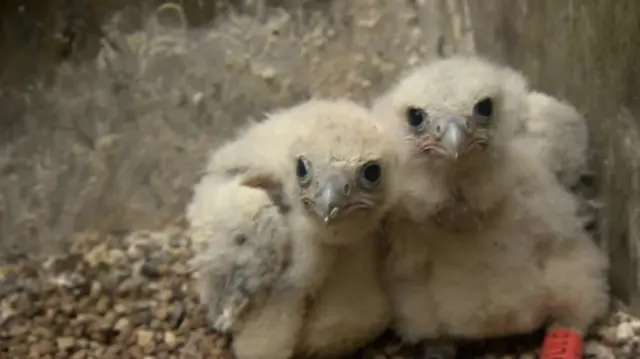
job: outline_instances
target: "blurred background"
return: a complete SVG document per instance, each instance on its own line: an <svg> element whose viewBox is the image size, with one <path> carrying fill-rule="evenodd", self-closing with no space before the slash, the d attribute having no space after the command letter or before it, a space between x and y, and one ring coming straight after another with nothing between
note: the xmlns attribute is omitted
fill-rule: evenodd
<svg viewBox="0 0 640 359"><path fill-rule="evenodd" d="M4 0L0 7L0 259L6 268L30 259L40 263L64 253L88 252L110 240L127 237L131 248L131 233L166 233L169 241L180 229L184 206L209 150L249 120L260 120L265 112L314 96L331 97L345 96L366 103L406 68L432 57L458 53L479 53L522 70L532 81L533 87L574 103L588 118L591 133L594 182L602 206L596 239L612 257L612 282L616 295L636 314L640 314L640 77L640 2L633 0L601 1L579 0L393 0L185 0L177 2L108 0Z"/></svg>

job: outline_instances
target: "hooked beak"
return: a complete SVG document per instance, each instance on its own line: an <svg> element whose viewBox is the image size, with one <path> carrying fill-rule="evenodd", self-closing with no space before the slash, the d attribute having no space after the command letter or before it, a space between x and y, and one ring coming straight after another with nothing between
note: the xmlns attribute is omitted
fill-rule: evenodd
<svg viewBox="0 0 640 359"><path fill-rule="evenodd" d="M315 211L323 220L327 225L334 221L341 213L347 201L349 186L347 179L342 174L330 174L326 179L319 189Z"/></svg>
<svg viewBox="0 0 640 359"><path fill-rule="evenodd" d="M468 144L468 131L466 126L467 118L456 116L451 116L441 120L440 146L448 156L457 161L458 156L466 151Z"/></svg>

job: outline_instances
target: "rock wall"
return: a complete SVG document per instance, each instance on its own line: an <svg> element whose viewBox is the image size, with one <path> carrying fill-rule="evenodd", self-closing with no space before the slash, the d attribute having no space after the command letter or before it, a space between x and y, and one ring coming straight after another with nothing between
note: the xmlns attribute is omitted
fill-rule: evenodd
<svg viewBox="0 0 640 359"><path fill-rule="evenodd" d="M603 206L599 225L601 245L609 252L612 264L611 279L614 292L629 305L636 315L640 313L640 134L639 130L640 120L640 2L633 0L607 1L574 0L568 1L546 0L479 0L446 1L460 10L462 21L452 21L451 33L461 33L467 23L471 25L472 44L477 52L508 63L524 71L535 87L571 101L588 117L593 148L592 160Z"/></svg>

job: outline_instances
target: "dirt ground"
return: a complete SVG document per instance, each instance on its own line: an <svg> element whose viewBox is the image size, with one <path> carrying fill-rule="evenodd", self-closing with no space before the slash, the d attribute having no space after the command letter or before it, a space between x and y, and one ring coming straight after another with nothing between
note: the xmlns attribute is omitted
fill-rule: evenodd
<svg viewBox="0 0 640 359"><path fill-rule="evenodd" d="M357 0L352 1L304 1L297 3L246 1L236 8L218 13L212 26L187 29L184 14L172 7L163 7L155 16L143 16L136 8L119 12L100 26L101 38L94 57L76 58L68 55L54 71L29 81L28 86L14 86L15 73L3 62L0 102L8 109L0 117L5 129L0 152L0 288L0 351L2 358L215 358L227 356L215 334L208 331L189 280L188 261L192 254L190 243L181 230L181 214L209 150L233 134L246 121L259 120L265 112L311 97L348 97L366 103L406 67L455 48L444 40L443 27L456 25L443 21L444 2ZM616 310L601 326L595 329L586 350L592 358L631 358L638 355L640 323ZM460 357L534 358L540 335L466 345ZM386 336L354 356L360 358L416 358L416 351ZM287 3L287 10L276 6Z"/></svg>

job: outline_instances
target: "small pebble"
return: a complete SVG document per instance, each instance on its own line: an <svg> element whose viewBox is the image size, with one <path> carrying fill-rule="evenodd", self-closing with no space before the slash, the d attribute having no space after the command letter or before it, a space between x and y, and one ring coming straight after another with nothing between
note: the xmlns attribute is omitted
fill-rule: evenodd
<svg viewBox="0 0 640 359"><path fill-rule="evenodd" d="M145 261L141 267L140 268L140 273L144 276L150 279L156 279L160 277L160 273L156 264L151 261Z"/></svg>
<svg viewBox="0 0 640 359"><path fill-rule="evenodd" d="M172 329L177 329L181 326L185 319L187 315L187 311L185 305L181 303L177 303L173 314L170 322Z"/></svg>
<svg viewBox="0 0 640 359"><path fill-rule="evenodd" d="M614 354L612 350L608 347L597 342L590 341L585 344L585 356L595 359L616 359Z"/></svg>
<svg viewBox="0 0 640 359"><path fill-rule="evenodd" d="M606 326L601 328L597 331L598 336L602 339L605 344L610 345L616 345L618 341L617 328L613 327Z"/></svg>
<svg viewBox="0 0 640 359"><path fill-rule="evenodd" d="M71 349L75 344L75 339L71 337L61 337L57 339L57 347L61 350L65 351Z"/></svg>
<svg viewBox="0 0 640 359"><path fill-rule="evenodd" d="M630 322L625 322L620 324L619 324L617 328L616 333L617 344L623 344L628 342L634 337L635 333L635 332Z"/></svg>
<svg viewBox="0 0 640 359"><path fill-rule="evenodd" d="M176 335L172 332L168 331L169 332L165 332L164 337L164 342L170 349L174 349L177 345L177 339Z"/></svg>
<svg viewBox="0 0 640 359"><path fill-rule="evenodd" d="M141 347L148 347L153 344L154 340L154 334L152 331L146 330L140 330L136 332L137 340L137 344Z"/></svg>
<svg viewBox="0 0 640 359"><path fill-rule="evenodd" d="M120 332L124 332L128 330L130 327L130 323L128 319L126 318L121 318L117 320L113 327L116 330Z"/></svg>

